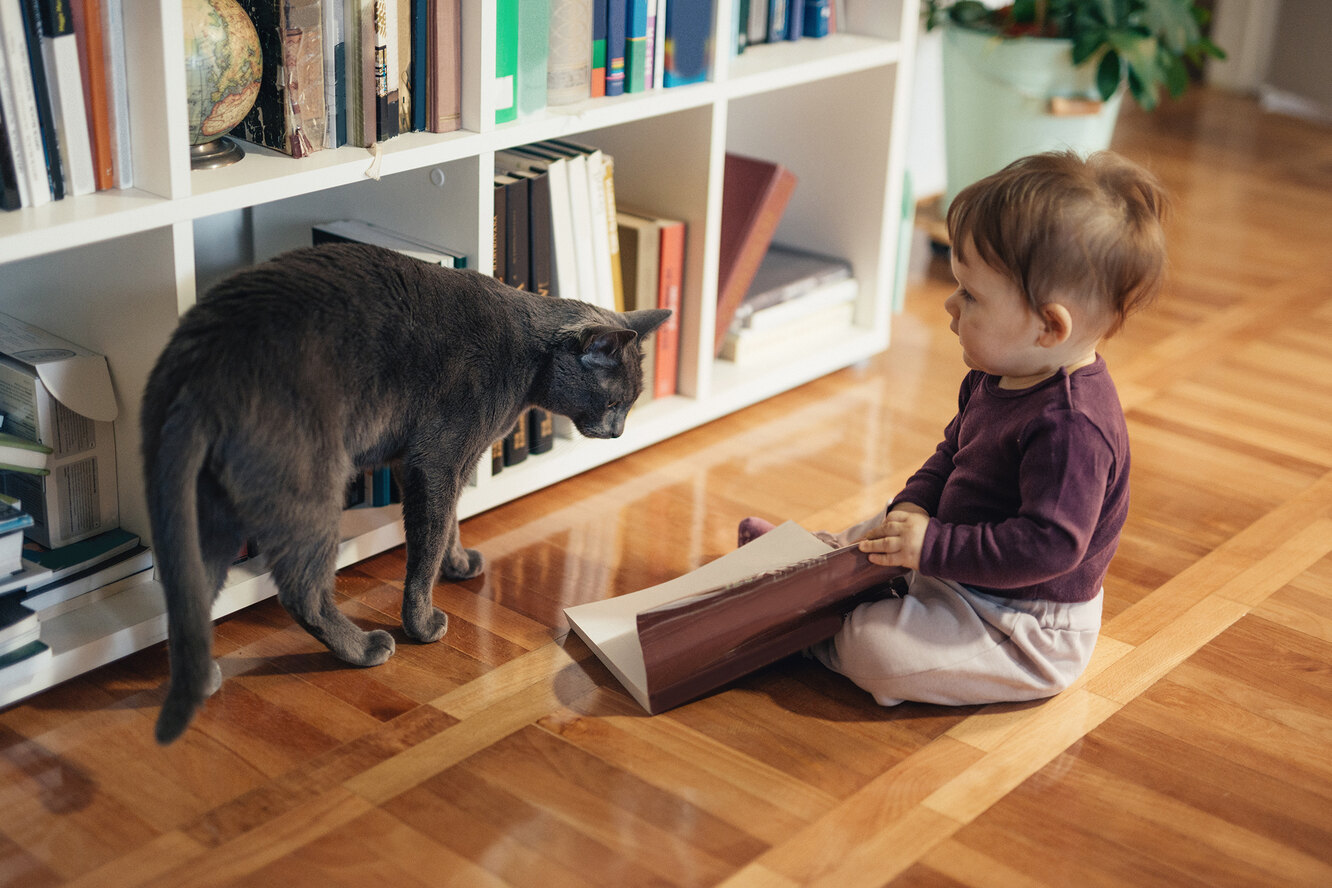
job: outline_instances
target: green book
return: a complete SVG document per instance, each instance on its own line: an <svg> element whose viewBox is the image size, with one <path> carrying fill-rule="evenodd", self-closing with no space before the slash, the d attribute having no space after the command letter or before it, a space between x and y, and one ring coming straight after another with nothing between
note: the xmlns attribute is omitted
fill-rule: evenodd
<svg viewBox="0 0 1332 888"><path fill-rule="evenodd" d="M517 87L519 32L519 0L499 0L496 4L496 46L494 95L495 107L495 122L499 124L513 121L517 118L518 104Z"/></svg>

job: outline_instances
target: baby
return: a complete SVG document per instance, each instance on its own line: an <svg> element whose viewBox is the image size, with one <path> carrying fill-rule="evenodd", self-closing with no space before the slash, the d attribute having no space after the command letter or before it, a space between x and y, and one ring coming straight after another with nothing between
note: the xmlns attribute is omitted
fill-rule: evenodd
<svg viewBox="0 0 1332 888"><path fill-rule="evenodd" d="M958 410L936 450L883 511L839 533L821 535L836 546L857 543L874 563L910 568L908 593L863 604L848 614L838 634L810 650L813 656L866 690L883 706L909 700L955 705L1047 698L1070 685L1086 668L1100 628L1104 578L1129 508L1129 446L1125 418L1098 344L1158 295L1167 262L1162 228L1165 196L1152 174L1116 154L1059 152L1026 157L963 190L950 206L947 219L957 288L944 303L970 372L961 385ZM741 522L741 541L771 526L759 518Z"/></svg>

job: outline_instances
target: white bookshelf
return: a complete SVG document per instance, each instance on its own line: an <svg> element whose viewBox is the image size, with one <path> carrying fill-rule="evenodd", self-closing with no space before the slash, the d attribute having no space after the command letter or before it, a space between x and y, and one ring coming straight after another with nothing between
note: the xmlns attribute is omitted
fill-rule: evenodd
<svg viewBox="0 0 1332 888"><path fill-rule="evenodd" d="M469 517L869 357L888 346L918 0L847 0L843 32L828 38L754 47L730 57L719 39L708 83L582 102L497 126L481 72L493 68L494 1L463 0L463 130L446 135L407 133L382 145L375 180L370 152L360 148L325 149L299 161L247 143L244 161L215 171L189 170L180 4L174 0L126 4L136 186L0 214L0 310L107 355L118 400L117 445L122 525L149 540L139 449L139 397L152 365L182 313L209 284L231 271L308 242L312 223L353 216L403 231L418 231L468 254L470 267L486 268L491 254L491 175L496 150L562 136L596 145L615 157L617 201L687 221L679 395L636 408L621 439L556 443L555 449L491 477L485 466L461 502L460 516ZM775 239L850 259L858 282L855 324L833 343L765 365L741 367L712 359L724 155L728 150L768 158L792 168L799 182ZM162 589L146 578L42 624L54 658L23 684L6 686L0 674L0 707L164 639ZM339 566L347 566L404 541L397 507L347 512ZM218 618L275 593L261 565L235 569L213 611ZM718 0L714 34L729 34L737 0Z"/></svg>

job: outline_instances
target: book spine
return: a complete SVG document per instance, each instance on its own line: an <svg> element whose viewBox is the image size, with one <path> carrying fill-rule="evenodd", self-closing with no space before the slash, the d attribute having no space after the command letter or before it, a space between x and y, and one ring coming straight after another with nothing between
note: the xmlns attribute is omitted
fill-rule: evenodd
<svg viewBox="0 0 1332 888"><path fill-rule="evenodd" d="M804 0L802 29L802 33L804 37L819 38L829 35L832 9L832 0Z"/></svg>
<svg viewBox="0 0 1332 888"><path fill-rule="evenodd" d="M341 89L345 70L343 29L342 22L344 9L342 0L333 0L322 4L323 86L324 112L323 148L335 148L345 143L345 123L342 110L345 105L345 97Z"/></svg>
<svg viewBox="0 0 1332 888"><path fill-rule="evenodd" d="M49 77L43 44L47 42L43 36L37 0L24 0L22 9L25 41L27 46L29 70L32 76L47 175L47 183L53 198L57 200L62 199L66 193L65 161L62 157L62 143L58 137L56 123L57 103L53 76Z"/></svg>
<svg viewBox="0 0 1332 888"><path fill-rule="evenodd" d="M517 96L519 10L519 0L496 0L496 44L494 84L495 122L499 124L516 120L518 111Z"/></svg>
<svg viewBox="0 0 1332 888"><path fill-rule="evenodd" d="M670 0L667 5L665 44L665 61L664 86L675 87L704 81L709 77L713 18L713 0Z"/></svg>
<svg viewBox="0 0 1332 888"><path fill-rule="evenodd" d="M82 0L75 13L76 36L81 36L80 69L84 81L87 124L91 140L95 189L101 191L114 187L115 175L110 132L110 100L106 72L105 45L100 7L102 0Z"/></svg>
<svg viewBox="0 0 1332 888"><path fill-rule="evenodd" d="M0 97L0 209L7 211L20 209L22 205L17 173L4 114L4 102ZM0 69L0 81L4 80L3 71Z"/></svg>
<svg viewBox="0 0 1332 888"><path fill-rule="evenodd" d="M123 0L103 0L102 9L108 91L110 106L110 136L114 174L114 187L122 189L132 187L134 182L131 126L129 112L129 91L125 42Z"/></svg>
<svg viewBox="0 0 1332 888"><path fill-rule="evenodd" d="M425 131L429 128L427 119L428 105L428 61L431 31L429 27L428 0L411 0L411 19L410 28L412 43L411 63L409 67L411 87L410 93L411 131Z"/></svg>
<svg viewBox="0 0 1332 888"><path fill-rule="evenodd" d="M629 0L608 0L607 7L606 66L606 96L617 96L625 93L625 62L627 21Z"/></svg>
<svg viewBox="0 0 1332 888"><path fill-rule="evenodd" d="M298 159L323 148L325 125L323 30L320 0L284 0L282 26L284 114L288 153Z"/></svg>
<svg viewBox="0 0 1332 888"><path fill-rule="evenodd" d="M550 0L550 20L547 74L547 104L553 106L565 105L587 99L591 96L592 24L592 0Z"/></svg>
<svg viewBox="0 0 1332 888"><path fill-rule="evenodd" d="M516 93L517 111L518 116L530 115L547 107L547 71L548 65L551 0L519 0L519 19Z"/></svg>
<svg viewBox="0 0 1332 888"><path fill-rule="evenodd" d="M432 109L430 130L439 133L456 131L461 123L461 16L459 0L432 0L435 17L433 32L434 52L430 61L434 72L433 87L428 85Z"/></svg>
<svg viewBox="0 0 1332 888"><path fill-rule="evenodd" d="M684 266L685 226L681 220L661 224L659 271L660 278L658 307L671 310L671 316L656 332L657 345L654 396L658 398L668 397L675 394L678 386L679 320L682 301L682 282Z"/></svg>
<svg viewBox="0 0 1332 888"><path fill-rule="evenodd" d="M625 64L625 92L643 92L647 87L648 54L649 50L648 37L648 0L628 0L626 31Z"/></svg>
<svg viewBox="0 0 1332 888"><path fill-rule="evenodd" d="M591 71L590 94L594 98L606 96L608 0L591 0L592 6Z"/></svg>

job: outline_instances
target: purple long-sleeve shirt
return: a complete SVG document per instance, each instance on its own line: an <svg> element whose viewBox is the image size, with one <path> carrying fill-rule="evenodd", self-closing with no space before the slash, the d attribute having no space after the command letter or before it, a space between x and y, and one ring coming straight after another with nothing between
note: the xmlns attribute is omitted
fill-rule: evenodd
<svg viewBox="0 0 1332 888"><path fill-rule="evenodd" d="M1036 386L1020 390L1001 389L998 377L972 370L961 385L958 415L948 424L943 442L893 501L915 503L931 514L920 557L920 572L968 585L986 593L1013 598L1075 602L1091 600L1100 589L1128 511L1129 442L1123 412L1105 362L1098 356L1094 363L1068 374L1062 370Z"/></svg>

